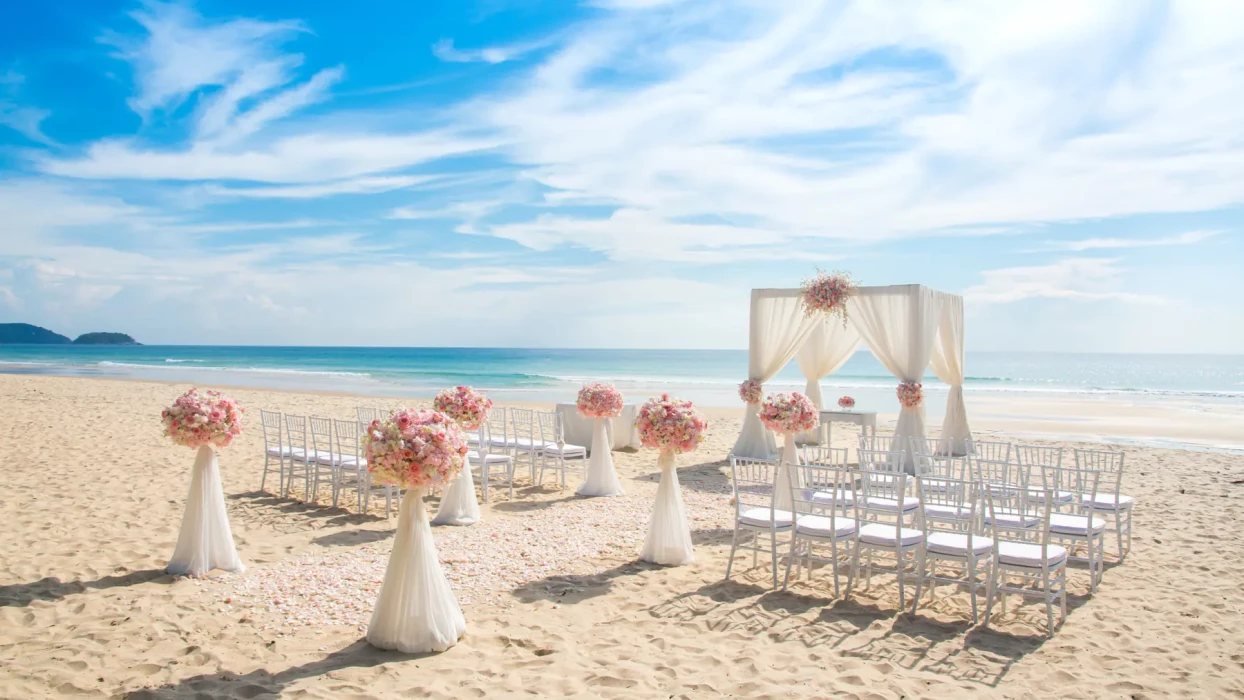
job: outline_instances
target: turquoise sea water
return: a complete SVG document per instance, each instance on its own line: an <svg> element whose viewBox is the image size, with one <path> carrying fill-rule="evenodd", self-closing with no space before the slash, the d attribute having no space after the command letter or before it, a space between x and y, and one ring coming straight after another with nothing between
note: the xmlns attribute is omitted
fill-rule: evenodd
<svg viewBox="0 0 1244 700"><path fill-rule="evenodd" d="M666 391L711 406L737 406L736 386L746 375L746 350L620 350L171 346L84 346L4 345L0 347L0 372L151 379L212 385L336 391L368 395L414 397L429 396L450 385L471 384L503 400L568 401L584 381L610 381L635 400ZM1201 403L1244 404L1244 356L1026 353L967 353L965 391L1031 394L1166 398ZM857 399L859 410L892 410L895 380L868 352L860 352L821 384L828 400L848 393ZM805 383L794 361L766 386L771 390L801 389ZM932 399L946 389L930 372L925 382ZM929 401L931 411L940 403Z"/></svg>

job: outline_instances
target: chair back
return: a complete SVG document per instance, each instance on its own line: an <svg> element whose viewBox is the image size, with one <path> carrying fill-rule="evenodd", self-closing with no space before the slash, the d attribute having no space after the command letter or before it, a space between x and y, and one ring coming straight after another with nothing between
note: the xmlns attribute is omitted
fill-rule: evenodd
<svg viewBox="0 0 1244 700"><path fill-rule="evenodd" d="M961 480L968 479L968 458L966 454L956 455L954 450L956 441L949 438L934 439L913 435L910 439L916 475L935 476L940 478Z"/></svg>
<svg viewBox="0 0 1244 700"><path fill-rule="evenodd" d="M858 436L858 447L860 450L875 451L902 451L901 440L893 435L878 435L862 434Z"/></svg>
<svg viewBox="0 0 1244 700"><path fill-rule="evenodd" d="M508 422L507 418L509 411L504 407L495 407L489 411L487 420L480 426L484 428L489 440L498 440L498 446L502 446L506 443L508 436Z"/></svg>
<svg viewBox="0 0 1244 700"><path fill-rule="evenodd" d="M985 505L986 534L991 537L997 543L1003 540L1029 542L1043 546L1042 552L1048 552L1051 538L1050 516L1055 506L1053 491L1046 491L1031 498L1027 490L1008 489L985 483L978 485ZM1021 527L1014 516L1021 516L1025 519L1035 520L1035 527Z"/></svg>
<svg viewBox="0 0 1244 700"><path fill-rule="evenodd" d="M283 449L284 441L282 421L282 413L260 409L260 413L263 436L266 449L275 449L279 452Z"/></svg>
<svg viewBox="0 0 1244 700"><path fill-rule="evenodd" d="M774 495L779 462L775 460L767 460L737 457L731 456L731 478L735 497L736 517L752 509L760 508L769 512L771 521L775 522L772 517L774 509Z"/></svg>
<svg viewBox="0 0 1244 700"><path fill-rule="evenodd" d="M1075 463L1078 469L1092 470L1100 473L1100 489L1102 494L1110 494L1114 496L1117 503L1122 491L1122 481L1124 461L1124 453L1116 451L1075 449Z"/></svg>
<svg viewBox="0 0 1244 700"><path fill-rule="evenodd" d="M966 441L968 454L977 459L992 461L1010 461L1012 443L999 441L982 441L970 439Z"/></svg>
<svg viewBox="0 0 1244 700"><path fill-rule="evenodd" d="M904 472L904 452L900 449L887 450L873 449L866 449L861 441L861 447L858 451L858 465L861 470L897 472ZM898 442L891 443L897 448Z"/></svg>
<svg viewBox="0 0 1244 700"><path fill-rule="evenodd" d="M288 447L302 449L304 456L310 454L308 433L307 426L307 419L305 416L290 414L286 414L284 418Z"/></svg>
<svg viewBox="0 0 1244 700"><path fill-rule="evenodd" d="M858 472L858 478L855 491L856 501L855 507L861 521L868 520L888 520L900 525L903 517L902 505L907 494L908 476L903 470L896 471L861 468Z"/></svg>
<svg viewBox="0 0 1244 700"><path fill-rule="evenodd" d="M844 465L830 465L813 463L797 465L791 467L797 478L790 481L791 499L796 514L807 514L828 515L833 519L839 511L844 512L853 508L855 504L856 470L849 469Z"/></svg>
<svg viewBox="0 0 1244 700"><path fill-rule="evenodd" d="M803 463L808 464L843 469L847 467L849 455L849 448L835 448L813 445L804 445L803 450Z"/></svg>
<svg viewBox="0 0 1244 700"><path fill-rule="evenodd" d="M327 418L312 416L308 420L310 428L310 435L312 443L312 449L319 459L328 459L333 452L332 420Z"/></svg>
<svg viewBox="0 0 1244 700"><path fill-rule="evenodd" d="M535 413L532 409L511 407L510 412L511 434L516 445L525 448L530 448L537 443L535 439Z"/></svg>
<svg viewBox="0 0 1244 700"><path fill-rule="evenodd" d="M559 429L560 425L559 416L556 412L546 411L538 411L536 415L539 431L539 438L538 443L546 445L558 444L560 442L564 443L563 433Z"/></svg>
<svg viewBox="0 0 1244 700"><path fill-rule="evenodd" d="M916 474L915 479L915 492L920 501L919 520L923 522L926 533L941 530L961 532L973 532L977 521L980 484L974 481Z"/></svg>
<svg viewBox="0 0 1244 700"><path fill-rule="evenodd" d="M372 407L356 406L356 413L357 421L366 425L370 425L372 421L376 420L380 415L379 409Z"/></svg>
<svg viewBox="0 0 1244 700"><path fill-rule="evenodd" d="M336 453L342 457L353 457L358 465L365 465L364 451L361 438L363 432L367 425L359 421L339 420L333 420L333 426L336 437Z"/></svg>

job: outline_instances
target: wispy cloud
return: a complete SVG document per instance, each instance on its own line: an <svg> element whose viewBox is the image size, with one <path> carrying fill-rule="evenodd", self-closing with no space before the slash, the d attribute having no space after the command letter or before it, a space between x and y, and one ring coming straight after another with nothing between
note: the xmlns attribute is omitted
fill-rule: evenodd
<svg viewBox="0 0 1244 700"><path fill-rule="evenodd" d="M1224 233L1220 228L1188 231L1177 235L1155 238L1094 238L1072 241L1046 241L1046 247L1025 252L1056 251L1083 252L1093 250L1120 249L1187 245L1199 243Z"/></svg>
<svg viewBox="0 0 1244 700"><path fill-rule="evenodd" d="M963 295L969 302L984 303L1009 303L1031 299L1060 299L1086 301L1116 301L1152 304L1165 303L1166 299L1155 295L1131 293L1121 290L1123 271L1118 265L1118 258L1068 258L1049 265L1037 266L1012 267L981 272L983 283L965 289Z"/></svg>
<svg viewBox="0 0 1244 700"><path fill-rule="evenodd" d="M0 73L0 127L7 127L16 131L32 141L47 145L55 143L42 131L42 123L51 113L47 110L21 104L18 98L18 92L25 79L23 75L11 70Z"/></svg>
<svg viewBox="0 0 1244 700"><path fill-rule="evenodd" d="M442 61L457 63L481 62L491 64L497 64L515 60L537 51L547 48L557 42L557 37L547 37L535 41L487 47L479 49L469 50L456 48L452 39L442 39L432 46L433 54Z"/></svg>
<svg viewBox="0 0 1244 700"><path fill-rule="evenodd" d="M392 176L390 177L365 177L321 184L274 187L259 187L243 188L208 185L204 189L211 194L227 197L273 199L308 199L342 195L374 194L406 188L434 180L436 176Z"/></svg>

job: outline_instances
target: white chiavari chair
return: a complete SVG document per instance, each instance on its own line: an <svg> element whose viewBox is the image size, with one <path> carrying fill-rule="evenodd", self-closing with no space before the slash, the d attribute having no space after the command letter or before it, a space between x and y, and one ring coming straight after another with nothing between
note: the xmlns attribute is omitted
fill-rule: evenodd
<svg viewBox="0 0 1244 700"><path fill-rule="evenodd" d="M897 577L900 609L905 608L905 583L908 578L914 578L921 569L924 555L924 531L904 526L905 514L895 505L906 499L908 475L904 472L879 471L860 469L856 488L857 497L855 508L858 522L858 534L847 591L848 598L853 585L858 582L861 569L865 571L865 587L869 587L873 572L892 573ZM885 557L880 565L876 559L877 553ZM860 563L864 554L868 554L866 562ZM916 511L919 506L918 499L914 499ZM890 557L894 560L892 566L887 561Z"/></svg>
<svg viewBox="0 0 1244 700"><path fill-rule="evenodd" d="M730 578L736 553L741 549L753 551L752 569L757 566L759 552L768 552L771 556L773 588L777 588L779 542L777 534L789 532L793 529L793 514L789 511L776 509L774 496L779 462L775 460L764 460L735 457L731 456L731 476L735 499L735 525L725 579Z"/></svg>
<svg viewBox="0 0 1244 700"><path fill-rule="evenodd" d="M292 486L293 480L302 479L306 487L305 500L309 500L310 496L312 473L315 469L316 459L309 436L306 416L286 414L285 419L286 441L291 451L291 456L288 462L288 473L285 483L285 491L283 495L287 496Z"/></svg>
<svg viewBox="0 0 1244 700"><path fill-rule="evenodd" d="M275 458L278 463L278 494L284 495L285 491L286 461L294 455L294 450L285 444L283 417L281 413L261 409L260 412L265 450L264 470L261 479L261 491L265 491L266 479L270 466L270 462Z"/></svg>
<svg viewBox="0 0 1244 700"><path fill-rule="evenodd" d="M1095 594L1104 571L1104 541L1107 524L1105 520L1095 516L1090 505L1083 514L1072 514L1053 512L1049 515L1051 538L1067 549L1069 560L1086 563L1090 574L1090 594ZM1082 492L1090 496L1089 503L1098 492L1100 472L1072 467L1050 467L1045 470L1046 478L1055 483L1076 484ZM1059 507L1058 494L1051 489L1046 491L1054 497L1053 510ZM1079 553L1081 549L1085 550L1083 557Z"/></svg>
<svg viewBox="0 0 1244 700"><path fill-rule="evenodd" d="M1012 446L1011 442L995 441L985 441L970 439L966 441L967 451L973 458L996 462L1011 461Z"/></svg>
<svg viewBox="0 0 1244 700"><path fill-rule="evenodd" d="M555 412L539 411L536 416L540 429L540 439L543 443L541 454L538 483L543 484L545 468L550 468L559 473L560 477L559 482L562 487L566 487L566 475L568 471L585 472L588 458L586 446L566 444L564 437L564 428L561 415Z"/></svg>
<svg viewBox="0 0 1244 700"><path fill-rule="evenodd" d="M338 499L338 467L340 461L335 449L331 419L311 415L308 419L309 431L312 443L313 466L313 476L309 502L315 502L318 498L318 487L322 470L327 469L332 489L333 506L336 507Z"/></svg>
<svg viewBox="0 0 1244 700"><path fill-rule="evenodd" d="M481 488L485 503L489 502L493 467L501 467L501 472L505 475L509 490L509 496L512 500L514 493L514 461L512 457L504 452L493 451L503 449L497 445L489 430L492 420L482 422L478 431L477 448L467 454L472 468L479 468L481 477Z"/></svg>
<svg viewBox="0 0 1244 700"><path fill-rule="evenodd" d="M1008 501L1010 489L989 488L989 484L981 484L986 508L986 521L994 523L988 533L994 541L994 567L988 588L984 626L989 627L994 603L1001 602L1001 612L1005 615L1005 594L1012 594L1039 599L1046 605L1048 634L1052 638L1054 631L1053 605L1058 601L1060 608L1060 624L1066 617L1066 576L1067 552L1065 548L1051 542L1050 518L1052 512L1053 494L1048 494L1036 508L1035 515L1038 521L1033 538L1015 540L1003 538L1006 532L997 527L998 501Z"/></svg>
<svg viewBox="0 0 1244 700"><path fill-rule="evenodd" d="M805 464L842 470L848 469L849 448L833 448L809 445L805 447L803 456ZM848 508L854 506L855 494L852 481L848 480L838 490L825 490L814 488L809 497L817 508L824 509L831 507Z"/></svg>
<svg viewBox="0 0 1244 700"><path fill-rule="evenodd" d="M783 589L789 584L792 564L796 564L796 580L803 566L807 566L810 578L813 564L829 565L832 569L835 598L839 595L839 564L849 567L856 539L857 524L854 516L847 514L853 511L853 501L843 501L838 506L826 505L824 495L854 492L854 471L840 466L825 466L821 464L803 464L793 466L799 477L787 482L791 490L794 523L790 555L787 560ZM796 482L803 485L799 488L792 486ZM828 547L828 556L823 552Z"/></svg>
<svg viewBox="0 0 1244 700"><path fill-rule="evenodd" d="M992 577L993 539L979 533L976 528L981 519L977 511L979 484L967 480L917 476L915 480L920 506L917 522L924 535L925 553L917 577L917 591L912 608L913 615L919 606L922 587L926 585L932 601L937 583L946 583L967 588L971 597L973 625L978 621L978 594L985 591ZM954 576L939 575L939 566L947 566L954 570Z"/></svg>
<svg viewBox="0 0 1244 700"><path fill-rule="evenodd" d="M990 526L1012 539L1028 539L1042 522L1034 509L1038 506L1041 496L1028 490L1029 486L1024 477L1022 468L1019 464L1006 460L999 461L979 458L974 455L972 461L974 479L982 489L994 496L994 508L986 509L983 515L985 525Z"/></svg>
<svg viewBox="0 0 1244 700"><path fill-rule="evenodd" d="M337 493L353 487L356 492L357 507L360 513L364 513L363 496L369 487L370 477L361 438L366 425L357 420L333 420L333 430L336 440L335 454L337 455L338 484ZM334 507L337 503L337 496L334 495Z"/></svg>
<svg viewBox="0 0 1244 700"><path fill-rule="evenodd" d="M958 480L970 480L968 474L968 456L964 454L955 455L955 440L948 438L933 439L913 435L910 439L913 458L916 469L916 475Z"/></svg>
<svg viewBox="0 0 1244 700"><path fill-rule="evenodd" d="M521 459L528 464L531 482L535 483L537 463L544 443L538 439L538 430L534 409L510 407L510 425L511 435L507 445L513 452L516 468Z"/></svg>
<svg viewBox="0 0 1244 700"><path fill-rule="evenodd" d="M356 415L357 421L365 426L369 425L375 420L381 416L381 411L374 407L356 406Z"/></svg>
<svg viewBox="0 0 1244 700"><path fill-rule="evenodd" d="M1101 481L1098 491L1094 496L1081 490L1080 501L1082 511L1096 511L1108 520L1113 519L1114 527L1108 531L1115 532L1119 562L1123 562L1131 547L1132 537L1132 511L1136 501L1132 496L1122 493L1122 483L1124 460L1124 453L1113 451L1076 449L1075 454L1076 465L1081 469L1089 469L1101 473Z"/></svg>
<svg viewBox="0 0 1244 700"><path fill-rule="evenodd" d="M1056 446L1016 445L1014 449L1017 463L1024 471L1031 497L1042 499L1047 491L1055 498L1053 509L1057 512L1078 507L1077 499L1081 490L1074 481L1066 481L1077 477L1077 472L1062 469L1063 449Z"/></svg>

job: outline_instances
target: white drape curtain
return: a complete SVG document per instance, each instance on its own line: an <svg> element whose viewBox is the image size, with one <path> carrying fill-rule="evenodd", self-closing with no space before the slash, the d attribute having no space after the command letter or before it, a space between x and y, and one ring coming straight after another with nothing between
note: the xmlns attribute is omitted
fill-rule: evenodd
<svg viewBox="0 0 1244 700"><path fill-rule="evenodd" d="M962 297L938 292L933 293L941 297L941 311L936 342L933 347L930 366L935 375L950 387L940 437L953 440L953 453L966 454L967 448L966 441L972 438L967 417L963 394L963 385L965 377L964 362L964 317Z"/></svg>
<svg viewBox="0 0 1244 700"><path fill-rule="evenodd" d="M753 289L751 299L748 378L764 382L773 378L796 354L804 344L808 336L823 319L819 316L805 316L799 289ZM756 405L748 404L745 409L743 426L732 452L735 456L764 459L774 459L777 453L775 440L759 420Z"/></svg>
<svg viewBox="0 0 1244 700"><path fill-rule="evenodd" d="M454 525L461 526L470 525L480 520L481 512L477 499L469 457L464 460L464 465L458 477L451 482L444 492L435 517L431 523L435 525Z"/></svg>
<svg viewBox="0 0 1244 700"><path fill-rule="evenodd" d="M651 516L649 529L641 554L642 560L661 565L680 566L694 562L694 552L689 525L685 512L673 454L662 452L657 460L661 475Z"/></svg>
<svg viewBox="0 0 1244 700"><path fill-rule="evenodd" d="M826 408L821 389L820 380L836 371L853 355L860 343L860 337L855 328L836 317L828 317L817 324L796 356L797 363L807 382L805 393L820 410ZM811 431L797 435L796 442L817 442L817 431Z"/></svg>
<svg viewBox="0 0 1244 700"><path fill-rule="evenodd" d="M237 553L229 524L219 471L216 451L213 447L205 445L198 448L194 465L185 509L174 553L166 568L167 572L176 575L202 576L215 568L238 573L246 568Z"/></svg>
<svg viewBox="0 0 1244 700"><path fill-rule="evenodd" d="M852 325L882 365L902 381L922 382L925 369L929 364L934 342L941 322L942 294L918 285L902 285L885 287L864 287L848 301L848 310ZM923 404L915 408L901 407L894 433L905 453L904 464L909 468L912 463L910 452L910 437L926 435Z"/></svg>

